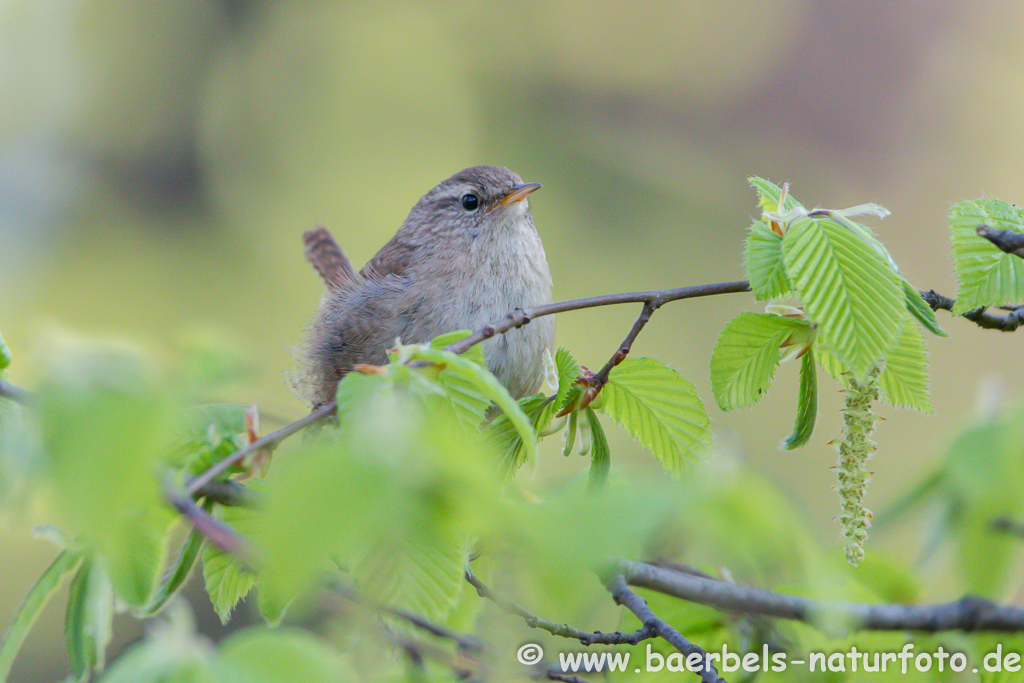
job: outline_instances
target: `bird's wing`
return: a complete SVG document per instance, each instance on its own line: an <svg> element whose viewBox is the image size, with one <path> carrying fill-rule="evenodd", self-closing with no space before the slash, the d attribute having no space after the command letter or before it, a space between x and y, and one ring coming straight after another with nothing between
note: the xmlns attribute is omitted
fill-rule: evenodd
<svg viewBox="0 0 1024 683"><path fill-rule="evenodd" d="M360 274L368 278L383 278L389 275L400 277L405 276L412 262L419 245L400 231L391 240L386 243L362 269Z"/></svg>

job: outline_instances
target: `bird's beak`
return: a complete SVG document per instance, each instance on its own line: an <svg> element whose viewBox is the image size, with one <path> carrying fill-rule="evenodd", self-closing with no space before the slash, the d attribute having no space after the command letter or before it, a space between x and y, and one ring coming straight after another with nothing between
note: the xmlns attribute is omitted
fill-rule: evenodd
<svg viewBox="0 0 1024 683"><path fill-rule="evenodd" d="M496 207L509 205L513 203L525 200L530 194L542 187L539 183L525 183L519 185L513 186L497 203L492 206Z"/></svg>

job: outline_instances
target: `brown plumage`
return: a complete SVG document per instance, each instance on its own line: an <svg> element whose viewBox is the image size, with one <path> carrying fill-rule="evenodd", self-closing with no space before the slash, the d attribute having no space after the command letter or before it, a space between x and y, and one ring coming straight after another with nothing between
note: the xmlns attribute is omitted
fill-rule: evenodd
<svg viewBox="0 0 1024 683"><path fill-rule="evenodd" d="M336 266L341 255L343 278L311 259L329 288L311 328L305 350L307 367L305 391L314 408L332 400L339 380L357 363L385 364L387 350L398 338L405 343L422 342L456 329L479 329L515 309L551 302L551 279L543 248L525 197L540 186L522 183L520 176L504 168L480 165L464 170L441 182L417 202L393 238L356 274L338 247L336 254L328 246L326 263ZM490 339L482 345L491 370L516 398L537 391L544 375L544 355L554 344L554 318L545 316L524 327ZM307 236L307 255L310 243L325 244L322 234Z"/></svg>

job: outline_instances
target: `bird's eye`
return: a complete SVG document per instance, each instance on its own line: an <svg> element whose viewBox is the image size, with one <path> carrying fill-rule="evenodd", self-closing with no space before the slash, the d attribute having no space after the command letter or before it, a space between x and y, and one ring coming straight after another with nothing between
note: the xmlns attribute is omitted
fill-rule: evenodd
<svg viewBox="0 0 1024 683"><path fill-rule="evenodd" d="M467 193L461 197L461 204L464 209L469 212L475 211L479 206L479 199L475 194Z"/></svg>

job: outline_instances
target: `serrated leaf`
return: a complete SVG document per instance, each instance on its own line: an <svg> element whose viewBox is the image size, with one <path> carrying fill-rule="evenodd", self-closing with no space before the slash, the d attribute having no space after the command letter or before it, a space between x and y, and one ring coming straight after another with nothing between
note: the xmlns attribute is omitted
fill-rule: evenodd
<svg viewBox="0 0 1024 683"><path fill-rule="evenodd" d="M500 469L504 478L509 479L526 460L522 437L512 424L508 417L502 414L493 421L488 432L495 442L501 455ZM530 419L537 434L547 429L555 412L555 400L550 400L542 393L531 397L520 399L519 403L522 410Z"/></svg>
<svg viewBox="0 0 1024 683"><path fill-rule="evenodd" d="M908 317L896 346L887 354L885 366L879 378L884 400L892 405L908 407L930 414L934 411L928 391L927 356L922 335L919 329Z"/></svg>
<svg viewBox="0 0 1024 683"><path fill-rule="evenodd" d="M710 366L713 392L720 407L727 411L750 406L756 403L769 388L781 356L780 344L796 331L810 329L806 321L769 314L760 314L744 312L729 322L723 330L713 350Z"/></svg>
<svg viewBox="0 0 1024 683"><path fill-rule="evenodd" d="M444 349L448 346L459 341L474 333L470 330L456 330L436 337L430 341L430 347L437 349ZM484 367L487 367L487 361L481 344L477 344L460 355Z"/></svg>
<svg viewBox="0 0 1024 683"><path fill-rule="evenodd" d="M994 228L1024 232L1024 212L1005 202L993 199L979 199L956 203L950 210L951 241L956 274L960 285L952 314L957 315L982 307L1024 302L1024 259L1002 251L975 232L978 226L984 224Z"/></svg>
<svg viewBox="0 0 1024 683"><path fill-rule="evenodd" d="M517 401L511 397L506 388L484 367L458 355L438 349L420 346L412 354L411 358L431 361L444 367L443 373L452 373L467 381L477 391L495 404L509 419L523 440L523 451L528 462L533 462L536 457L536 436L531 423L521 409Z"/></svg>
<svg viewBox="0 0 1024 683"><path fill-rule="evenodd" d="M294 681L298 683L346 683L359 680L334 648L305 631L296 629L279 629L249 628L230 635L222 644L220 664L229 665L232 670L222 672L230 681L238 680L230 674L241 675L246 683L279 683L283 681Z"/></svg>
<svg viewBox="0 0 1024 683"><path fill-rule="evenodd" d="M755 176L748 178L748 182L758 195L758 202L760 207L763 211L772 212L778 211L785 213L802 206L792 195L788 195L783 207L778 207L778 203L781 196L782 188L766 179Z"/></svg>
<svg viewBox="0 0 1024 683"><path fill-rule="evenodd" d="M585 416L589 423L592 433L591 465L588 478L588 491L593 492L601 490L605 487L610 468L611 456L610 448L603 428L594 410L589 407L584 410Z"/></svg>
<svg viewBox="0 0 1024 683"><path fill-rule="evenodd" d="M713 440L708 416L692 384L673 369L652 358L627 359L611 370L608 382L602 390L606 400L601 410L623 427L658 459L667 470L677 477L684 473L684 465L709 451Z"/></svg>
<svg viewBox="0 0 1024 683"><path fill-rule="evenodd" d="M786 273L782 249L782 237L770 228L765 222L757 220L750 226L745 248L745 262L747 275L752 292L757 300L785 298L791 293L792 286Z"/></svg>
<svg viewBox="0 0 1024 683"><path fill-rule="evenodd" d="M222 623L226 625L235 606L250 592L257 582L257 575L242 565L238 558L211 544L206 544L203 550L203 577L210 600ZM216 506L213 516L239 531L239 521L243 523L251 519L254 513L244 508Z"/></svg>
<svg viewBox="0 0 1024 683"><path fill-rule="evenodd" d="M39 615L42 609L57 590L65 577L70 575L79 565L83 558L82 550L63 550L54 561L37 580L26 596L5 635L0 650L0 681L6 681L16 655L24 642L31 627Z"/></svg>
<svg viewBox="0 0 1024 683"><path fill-rule="evenodd" d="M5 342L2 334L0 334L0 370L3 370L9 366L12 358L10 350Z"/></svg>
<svg viewBox="0 0 1024 683"><path fill-rule="evenodd" d="M135 614L141 617L150 616L162 610L169 599L175 595L188 578L202 549L205 538L194 526L188 534L173 566L166 572L158 587L146 605L136 610ZM205 500L202 505L203 509L210 513L213 505L213 501Z"/></svg>
<svg viewBox="0 0 1024 683"><path fill-rule="evenodd" d="M813 346L805 352L801 359L800 382L797 415L792 433L783 441L781 446L783 450L792 450L806 445L812 434L816 419L817 407L817 382Z"/></svg>
<svg viewBox="0 0 1024 683"><path fill-rule="evenodd" d="M941 329L937 321L934 311L923 298L918 290L911 285L906 279L902 279L902 285L906 299L906 308L920 324L933 334L942 337L949 337L948 333Z"/></svg>
<svg viewBox="0 0 1024 683"><path fill-rule="evenodd" d="M576 381L581 373L581 369L578 363L567 349L561 347L557 350L555 361L558 374L558 389L554 403L555 412L561 411L571 400L570 395L578 396L581 390Z"/></svg>
<svg viewBox="0 0 1024 683"><path fill-rule="evenodd" d="M70 585L65 620L65 636L72 675L78 680L85 680L93 670L102 670L105 664L105 649L112 637L113 601L113 587L95 556L84 559Z"/></svg>
<svg viewBox="0 0 1024 683"><path fill-rule="evenodd" d="M787 272L810 321L817 325L817 335L836 355L845 367L857 377L862 377L883 358L896 341L903 322L904 297L898 276L892 269L889 261L878 250L841 222L829 217L805 217L791 221L782 243Z"/></svg>
<svg viewBox="0 0 1024 683"><path fill-rule="evenodd" d="M465 539L444 535L425 535L415 538L396 538L390 534L385 534L361 549L351 565L351 576L359 592L375 603L407 610L429 620L438 621L446 619L461 596L466 584L464 573L468 550Z"/></svg>

